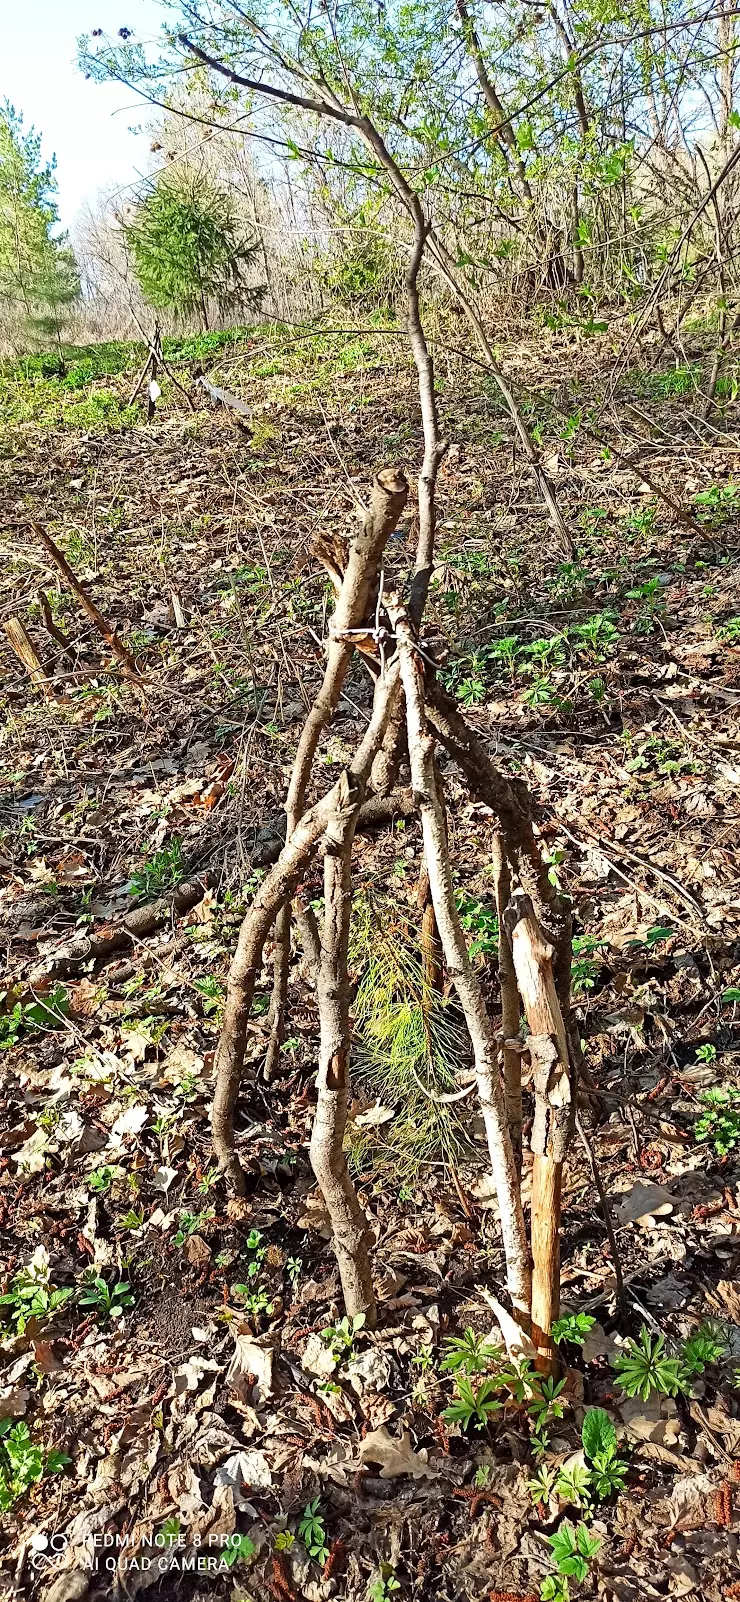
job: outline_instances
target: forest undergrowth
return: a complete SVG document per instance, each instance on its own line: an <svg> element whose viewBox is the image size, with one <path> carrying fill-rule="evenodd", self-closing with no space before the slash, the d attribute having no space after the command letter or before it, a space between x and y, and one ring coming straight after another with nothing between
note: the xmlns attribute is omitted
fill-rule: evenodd
<svg viewBox="0 0 740 1602"><path fill-rule="evenodd" d="M422 847L413 807L356 840L351 963L357 1047L347 1150L372 1234L379 1328L344 1318L329 1229L308 1162L316 1064L317 1002L299 940L290 967L287 1033L277 1082L262 1082L272 975L265 966L253 1010L236 1128L248 1194L228 1200L212 1154L209 1111L228 967L242 917L279 849L296 736L319 685L331 590L310 542L353 529L353 502L383 465L419 470L417 379L390 314L352 330L265 325L165 344L161 402L150 425L131 391L147 351L116 343L5 365L0 371L0 537L6 574L1 621L20 620L42 671L27 671L2 633L1 913L7 975L1 1000L0 1253L0 1571L9 1594L65 1602L86 1596L399 1599L725 1598L740 1595L739 1070L740 486L737 380L730 363L707 410L712 329L685 324L680 358L645 336L610 389L614 334L543 326L500 339L504 368L527 391L524 412L574 544L559 551L492 378L455 349L454 330L433 327L441 429L450 445L438 475L438 546L423 636L444 683L510 779L527 779L552 882L570 900L574 921L573 997L587 1075L564 1188L558 1380L539 1378L506 1320L503 1256L465 1030L448 983L430 997L415 942ZM496 1015L498 937L488 808L470 799L452 760L442 757L456 900L474 965ZM321 759L328 789L369 721L373 681L356 655ZM121 670L33 534L43 524L136 662L141 683ZM387 552L387 582L406 583L416 544L413 496ZM208 401L200 373L250 405L250 420ZM322 878L308 875L300 896L319 904Z"/></svg>

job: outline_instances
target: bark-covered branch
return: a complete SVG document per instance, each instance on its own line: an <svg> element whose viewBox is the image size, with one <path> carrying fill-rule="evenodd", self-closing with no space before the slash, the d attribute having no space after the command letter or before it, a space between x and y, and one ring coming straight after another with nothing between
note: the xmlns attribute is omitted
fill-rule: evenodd
<svg viewBox="0 0 740 1602"><path fill-rule="evenodd" d="M329 821L324 866L324 918L316 988L320 1022L320 1045L317 1084L317 1102L310 1147L311 1164L332 1224L333 1242L339 1269L347 1316L363 1314L369 1327L375 1327L376 1318L367 1224L348 1170L343 1144L349 1103L351 1037L348 956L351 910L351 854L361 795L360 786L351 791L348 782L340 785L335 813Z"/></svg>
<svg viewBox="0 0 740 1602"><path fill-rule="evenodd" d="M235 1149L234 1114L243 1068L248 1026L256 981L260 971L265 942L272 924L294 892L311 859L320 848L329 821L336 813L341 779L302 818L284 846L277 863L264 880L244 920L230 970L222 1031L216 1057L216 1082L212 1118L215 1151L232 1191L243 1194L244 1178ZM361 798L398 694L398 666L392 662L385 676L377 682L372 717L364 738L347 770L350 793L359 788Z"/></svg>
<svg viewBox="0 0 740 1602"><path fill-rule="evenodd" d="M434 774L434 739L428 732L424 707L424 679L408 614L396 597L386 602L396 635L407 714L412 783L420 807L427 870L439 934L447 966L464 1013L473 1049L477 1084L498 1198L507 1269L507 1281L514 1308L525 1323L530 1319L530 1263L518 1176L508 1126L499 1065L500 1053L478 980L471 966L464 934L457 910L443 818Z"/></svg>
<svg viewBox="0 0 740 1602"><path fill-rule="evenodd" d="M294 762L286 804L286 834L288 839L302 817L314 758L321 736L335 714L354 649L352 640L342 637L362 624L376 584L382 552L404 509L408 493L407 479L398 468L384 468L376 475L369 504L360 527L349 544L347 563L330 626L326 665L321 689L302 729ZM265 1077L268 1082L275 1076L284 1033L290 951L291 908L287 901L277 922L273 990L270 1015L270 1041L265 1067Z"/></svg>

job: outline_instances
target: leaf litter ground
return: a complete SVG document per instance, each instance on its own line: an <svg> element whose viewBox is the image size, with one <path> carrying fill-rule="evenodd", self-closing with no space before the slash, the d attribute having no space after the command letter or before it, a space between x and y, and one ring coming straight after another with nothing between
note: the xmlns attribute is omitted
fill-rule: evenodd
<svg viewBox="0 0 740 1602"><path fill-rule="evenodd" d="M43 1448L42 1469L2 1517L3 1579L22 1597L184 1596L366 1597L474 1598L535 1596L552 1566L548 1535L583 1512L557 1498L533 1505L532 1416L515 1401L478 1433L443 1422L453 1383L438 1365L445 1337L489 1330L503 1265L476 1120L454 1171L442 1153L402 1174L376 1083L358 1078L350 1145L376 1240L381 1328L335 1349L320 1334L341 1316L338 1282L307 1160L316 1011L299 952L292 967L290 1029L282 1081L268 1096L256 1075L266 1045L267 968L255 1008L239 1123L248 1201L228 1206L209 1154L208 1107L225 974L241 914L279 840L281 808L299 725L319 681L328 589L309 552L314 533L347 533L353 497L380 464L421 456L412 373L395 340L324 339L302 346L273 328L204 349L208 374L254 406L249 434L225 411L187 413L170 385L151 428L125 402L142 352L115 346L78 354L75 385L6 372L1 390L9 445L0 463L1 516L8 577L2 615L23 620L52 684L43 697L6 650L1 865L5 951L0 1199L5 1307L0 1410ZM615 1598L736 1595L739 1333L736 1007L740 992L740 890L736 849L740 769L740 612L734 403L707 425L692 391L706 355L697 333L684 387L644 354L606 406L601 340L573 346L555 336L504 352L513 377L526 373L530 408L577 550L571 561L558 554L488 377L440 354L442 424L452 445L441 474L439 550L427 629L448 683L507 771L528 781L551 866L576 911L575 997L594 1095L583 1113L615 1218L630 1329L617 1310L612 1259L586 1156L574 1145L564 1205L563 1306L595 1318L584 1349L565 1347L571 1367L547 1462L572 1461L586 1404L604 1407L618 1428L628 1489L595 1508L588 1527L602 1543L577 1596ZM676 1345L709 1319L722 1331L727 1353L680 1397L625 1398L610 1362L644 1323ZM445 768L461 908L485 966L492 930L489 819ZM421 842L412 818L357 840L357 889L412 924ZM138 660L146 689L126 684L50 570L26 523L43 521ZM358 662L326 750L327 781L366 723L371 689ZM586 431L597 404L604 433L692 514L691 529ZM412 510L389 559L405 574L415 542ZM69 651L44 632L36 597L42 582ZM200 346L171 353L186 384ZM228 1564L219 1541L248 1537ZM71 1459L52 1473L49 1451Z"/></svg>

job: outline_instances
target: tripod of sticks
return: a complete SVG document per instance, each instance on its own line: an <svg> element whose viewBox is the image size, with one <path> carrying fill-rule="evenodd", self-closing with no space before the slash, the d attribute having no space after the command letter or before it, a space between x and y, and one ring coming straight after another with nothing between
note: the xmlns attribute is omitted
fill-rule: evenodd
<svg viewBox="0 0 740 1602"><path fill-rule="evenodd" d="M534 835L526 788L498 771L481 741L436 678L433 659L419 637L419 626L397 589L386 590L382 555L405 507L409 487L401 470L385 467L375 477L369 503L342 563L318 550L332 574L338 595L328 632L324 681L301 734L288 793L286 843L244 917L231 967L216 1069L212 1122L215 1151L232 1195L244 1193L244 1174L238 1155L234 1117L243 1072L249 1019L267 937L274 928L285 958L295 914L313 974L320 1021L317 1102L310 1145L311 1164L328 1213L347 1314L363 1313L369 1328L376 1323L369 1227L349 1173L343 1147L350 1098L351 992L348 957L352 891L352 848L362 804L391 787L405 743L423 835L425 876L437 943L470 1035L478 1096L497 1195L509 1295L517 1320L533 1337L540 1369L551 1373L557 1365L550 1331L559 1308L559 1246L562 1170L574 1125L578 1049L570 1023L571 931L567 909L551 883ZM439 744L454 758L473 796L492 812L492 849L499 920L500 1029L495 1027L468 951L456 904L447 835L444 790L436 756ZM375 680L371 720L351 760L329 791L308 805L316 751L337 707L353 654L359 649ZM531 1229L528 1237L522 1201L522 1055L531 1062L534 1101ZM324 911L320 930L313 912L294 900L299 884L315 861L323 861ZM524 1041L518 1031L522 1006L529 1030ZM285 973L288 962L276 960L276 973Z"/></svg>

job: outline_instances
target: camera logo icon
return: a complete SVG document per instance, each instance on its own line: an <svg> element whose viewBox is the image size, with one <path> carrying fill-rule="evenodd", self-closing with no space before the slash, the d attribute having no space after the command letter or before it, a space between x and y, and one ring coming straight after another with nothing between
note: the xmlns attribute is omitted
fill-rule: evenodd
<svg viewBox="0 0 740 1602"><path fill-rule="evenodd" d="M68 1544L68 1538L64 1534L58 1533L48 1534L42 1530L32 1536L30 1540L29 1565L34 1571L39 1572L54 1566L59 1556L65 1551Z"/></svg>

